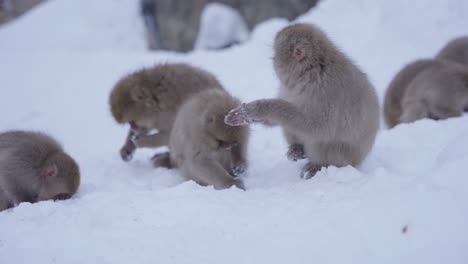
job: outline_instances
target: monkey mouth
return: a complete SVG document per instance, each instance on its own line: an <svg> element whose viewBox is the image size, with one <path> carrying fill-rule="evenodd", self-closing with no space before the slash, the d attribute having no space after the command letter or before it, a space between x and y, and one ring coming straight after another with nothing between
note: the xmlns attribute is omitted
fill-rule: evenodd
<svg viewBox="0 0 468 264"><path fill-rule="evenodd" d="M232 142L225 141L221 140L218 140L219 147L223 149L230 149L238 145L238 143L234 141Z"/></svg>
<svg viewBox="0 0 468 264"><path fill-rule="evenodd" d="M55 196L54 196L53 200L65 200L71 198L71 195L67 193L61 193L63 194L59 194Z"/></svg>
<svg viewBox="0 0 468 264"><path fill-rule="evenodd" d="M129 122L131 129L131 130L135 131L135 132L139 130L139 128L135 121L131 121Z"/></svg>

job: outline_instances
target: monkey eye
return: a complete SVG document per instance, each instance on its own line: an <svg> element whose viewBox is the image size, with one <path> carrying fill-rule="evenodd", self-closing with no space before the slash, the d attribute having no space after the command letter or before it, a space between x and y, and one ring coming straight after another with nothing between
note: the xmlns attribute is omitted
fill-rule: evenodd
<svg viewBox="0 0 468 264"><path fill-rule="evenodd" d="M53 200L65 200L71 198L71 195L67 193L61 193L63 194L59 194L55 196L54 196Z"/></svg>

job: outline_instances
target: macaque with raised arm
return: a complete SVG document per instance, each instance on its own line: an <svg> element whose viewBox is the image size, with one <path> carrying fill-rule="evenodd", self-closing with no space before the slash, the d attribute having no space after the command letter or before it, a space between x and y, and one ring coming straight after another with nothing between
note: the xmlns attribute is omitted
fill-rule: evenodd
<svg viewBox="0 0 468 264"><path fill-rule="evenodd" d="M151 68L148 68L137 71L123 78L116 84L111 93L110 98L110 106L112 115L117 122L123 124L130 123L130 128L124 144L120 151L120 155L124 161L130 161L136 148L154 148L168 145L172 126L179 107L189 98L194 94L207 89L221 89L221 83L211 74L198 68L185 64L162 64ZM154 129L158 131L154 134L147 134ZM157 163L155 160L158 155L153 157L153 162Z"/></svg>
<svg viewBox="0 0 468 264"><path fill-rule="evenodd" d="M279 97L275 99L263 99L250 102L232 110L225 118L225 123L232 126L245 125L254 122L262 122L270 124L277 124L283 128L284 134L289 146L287 153L288 159L296 161L305 158L309 161L302 170L301 178L310 178L323 167L333 165L339 167L349 165L356 166L362 162L373 146L379 125L379 107L375 89L369 82L365 74L346 57L328 38L319 28L310 24L295 24L285 28L276 35L274 46L275 51L274 62L274 68L281 83Z"/></svg>
<svg viewBox="0 0 468 264"><path fill-rule="evenodd" d="M245 189L242 179L238 177L246 168L247 163L246 154L249 131L247 127L232 127L224 124L224 117L230 109L240 105L240 101L222 90L212 90L197 93L182 106L176 118L170 139L170 162L167 154L163 154L158 160L163 164L169 164L178 168L183 176L202 185L212 185L216 189L223 189L235 186Z"/></svg>
<svg viewBox="0 0 468 264"><path fill-rule="evenodd" d="M17 205L22 202L35 202L52 199L56 200L69 199L77 190L80 183L80 175L79 168L74 159L64 152L60 144L50 137L42 133L21 131L12 131L10 132L0 133L0 211Z"/></svg>

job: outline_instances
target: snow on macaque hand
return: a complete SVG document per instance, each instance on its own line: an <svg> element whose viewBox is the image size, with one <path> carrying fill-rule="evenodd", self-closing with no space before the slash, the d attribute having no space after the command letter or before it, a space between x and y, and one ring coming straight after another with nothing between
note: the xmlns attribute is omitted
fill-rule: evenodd
<svg viewBox="0 0 468 264"><path fill-rule="evenodd" d="M225 124L232 126L238 126L247 125L253 122L257 122L253 118L251 109L248 108L247 104L243 103L240 107L233 109L226 115L224 120Z"/></svg>

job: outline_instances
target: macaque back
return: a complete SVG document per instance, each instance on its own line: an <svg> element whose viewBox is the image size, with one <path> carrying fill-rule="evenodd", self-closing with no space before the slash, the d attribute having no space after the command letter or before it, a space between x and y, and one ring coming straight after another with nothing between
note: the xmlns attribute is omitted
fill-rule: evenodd
<svg viewBox="0 0 468 264"><path fill-rule="evenodd" d="M468 36L464 36L452 40L448 43L446 45L438 54L435 58L440 59L447 60L459 63L468 66Z"/></svg>
<svg viewBox="0 0 468 264"><path fill-rule="evenodd" d="M63 150L59 143L45 134L37 132L15 131L0 133L0 200L3 200L0 205L15 206L22 202L34 202L52 199L66 199L70 197L77 191L80 181L80 177L79 168L75 161L67 154Z"/></svg>

